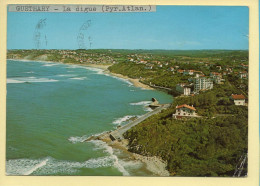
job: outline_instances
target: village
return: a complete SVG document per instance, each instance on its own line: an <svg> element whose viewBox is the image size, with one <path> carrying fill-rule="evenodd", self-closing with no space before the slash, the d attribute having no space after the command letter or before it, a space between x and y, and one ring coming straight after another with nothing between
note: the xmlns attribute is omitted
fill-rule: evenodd
<svg viewBox="0 0 260 186"><path fill-rule="evenodd" d="M93 136L88 140L101 139L105 136L105 140L109 139L114 144L127 141L125 145L127 151L148 157L157 156L167 162L167 168L171 176L178 175L199 175L225 176L234 174L234 165L242 159L246 159L247 151L248 109L248 51L222 51L216 50L202 51L130 50L98 50L8 50L7 59L60 62L70 64L93 65L102 65L109 66L108 70L114 74L119 74L136 80L145 85L168 93L174 97L172 104L160 104L154 99L153 111L147 113L141 117L123 126L119 126L116 130L100 136ZM246 172L247 167L240 170Z"/></svg>
<svg viewBox="0 0 260 186"><path fill-rule="evenodd" d="M7 53L7 59L23 59L34 60L53 61L76 64L87 64L110 65L109 70L113 72L125 75L132 78L139 79L139 81L152 87L166 91L175 96L183 98L192 97L211 90L216 86L220 88L227 84L236 92L230 92L230 95L225 96L236 106L247 106L248 74L248 61L247 56L240 51L236 51L235 53L227 54L216 51L217 54L201 56L201 52L194 55L177 53L165 52L160 53L151 51L127 50L12 50ZM196 112L196 106L199 104L189 105L188 102L181 105L176 105L176 112L172 114L175 118L188 117L200 117Z"/></svg>

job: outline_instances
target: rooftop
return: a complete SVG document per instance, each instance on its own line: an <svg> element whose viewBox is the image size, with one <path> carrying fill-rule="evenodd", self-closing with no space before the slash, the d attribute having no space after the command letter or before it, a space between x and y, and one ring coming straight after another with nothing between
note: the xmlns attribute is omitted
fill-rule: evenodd
<svg viewBox="0 0 260 186"><path fill-rule="evenodd" d="M182 104L184 105L176 106L177 110L179 108L183 108L184 107L195 111L196 109L192 106L186 105L188 104Z"/></svg>
<svg viewBox="0 0 260 186"><path fill-rule="evenodd" d="M239 95L233 94L231 95L232 99L237 100L245 99L245 96L243 95Z"/></svg>

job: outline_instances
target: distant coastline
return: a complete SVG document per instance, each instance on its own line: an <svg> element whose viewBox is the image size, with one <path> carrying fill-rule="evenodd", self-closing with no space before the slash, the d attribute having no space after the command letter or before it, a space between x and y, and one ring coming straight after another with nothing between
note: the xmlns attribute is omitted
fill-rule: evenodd
<svg viewBox="0 0 260 186"><path fill-rule="evenodd" d="M138 154L128 151L128 140L124 139L120 141L118 140L112 141L109 136L110 132L105 132L98 136L92 136L86 141L95 140L100 140L104 142L108 145L113 148L118 149L129 155L129 158L135 161L140 161L146 165L146 169L153 173L154 174L150 176L170 176L170 175L169 171L165 168L167 167L167 162L166 162L159 157L154 156L152 157L142 155ZM104 70L104 74L105 73L109 75L128 80L129 81L136 87L143 88L141 89L155 90L155 89L151 87L140 82L139 79L134 79L123 75L110 72L108 69L111 65L107 65L87 64L79 64L67 63L52 61L37 60L17 59L6 59L9 60L28 61L37 62L58 63L62 64L75 65L84 66Z"/></svg>
<svg viewBox="0 0 260 186"><path fill-rule="evenodd" d="M18 59L27 59L54 63L56 60L63 64L80 65L91 68L102 69L102 73L124 79L143 89L153 87L174 97L174 102L164 111L144 120L137 124L131 129L106 133L108 137L100 135L91 136L87 141L95 139L105 141L112 147L123 149L132 153L141 154L144 159L151 159L145 157L159 157L166 162L166 168L171 176L236 176L247 176L248 128L248 88L249 64L247 51L187 51L183 52L171 51L157 53L160 51L150 51L146 53L142 51L80 50L34 50L8 51L7 58ZM176 117L178 105L181 108L188 108L194 111L199 117L186 118L190 113L177 113L181 117ZM241 102L237 103L232 95L241 97ZM237 175L237 165L241 164L240 159L244 161ZM147 167L151 166L148 160ZM155 163L155 159L150 162Z"/></svg>
<svg viewBox="0 0 260 186"><path fill-rule="evenodd" d="M154 175L159 176L170 176L170 172L166 169L167 165L167 162L163 160L162 159L162 158L155 156L149 157L151 156L146 156L139 154L131 152L128 149L128 143L129 143L128 139L118 140L112 141L110 137L109 138L110 132L105 132L97 136L92 136L85 141L98 140L100 140L104 142L108 145L113 148L118 149L129 155L129 157L131 160L140 161L146 165L146 169L153 173Z"/></svg>
<svg viewBox="0 0 260 186"><path fill-rule="evenodd" d="M138 87L144 89L150 90L154 90L154 88L153 88L148 85L144 84L140 82L140 79L134 79L123 75L110 72L108 69L111 65L107 65L89 64L81 64L67 63L55 61L36 60L20 59L6 59L9 60L27 61L41 62L56 63L71 65L75 65L84 66L88 67L95 68L103 70L106 74L120 78L125 79L129 81L136 87Z"/></svg>

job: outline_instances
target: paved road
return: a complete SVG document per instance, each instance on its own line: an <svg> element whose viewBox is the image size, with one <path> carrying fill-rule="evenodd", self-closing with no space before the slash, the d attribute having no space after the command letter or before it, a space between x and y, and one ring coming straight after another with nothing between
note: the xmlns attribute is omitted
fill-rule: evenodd
<svg viewBox="0 0 260 186"><path fill-rule="evenodd" d="M111 133L112 136L116 139L123 139L123 134L128 130L134 126L138 124L143 121L149 117L162 111L162 110L170 107L170 104L165 104L161 106L148 113L133 121L123 126L112 132Z"/></svg>
<svg viewBox="0 0 260 186"><path fill-rule="evenodd" d="M169 90L171 91L172 89L171 88L163 87L155 85L150 84L151 87L164 89Z"/></svg>

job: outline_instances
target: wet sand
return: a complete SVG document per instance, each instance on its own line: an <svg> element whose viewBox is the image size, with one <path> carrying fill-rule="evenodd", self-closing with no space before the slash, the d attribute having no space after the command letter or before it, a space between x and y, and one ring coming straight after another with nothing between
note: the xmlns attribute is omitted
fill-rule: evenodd
<svg viewBox="0 0 260 186"><path fill-rule="evenodd" d="M131 82L131 84L132 82L134 86L145 89L153 90L155 89L151 87L140 82L140 79L134 79L127 76L121 75L123 74L118 74L110 72L108 69L108 67L112 66L110 65L105 65L89 64L85 64L85 66L87 66L95 68L99 68L103 70L104 70L104 72L109 74L110 75L115 76L120 78L125 79Z"/></svg>

